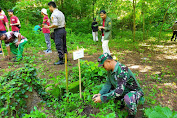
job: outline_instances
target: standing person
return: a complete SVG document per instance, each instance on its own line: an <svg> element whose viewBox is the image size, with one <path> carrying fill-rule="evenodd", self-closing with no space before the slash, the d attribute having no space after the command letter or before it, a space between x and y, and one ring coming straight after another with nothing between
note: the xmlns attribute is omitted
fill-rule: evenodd
<svg viewBox="0 0 177 118"><path fill-rule="evenodd" d="M7 27L8 32L9 30L8 20L5 14L1 8L0 9L0 35L4 33L6 33L6 28ZM1 40L0 43L0 49L2 48L1 45ZM0 50L0 55L1 53L2 55L2 50ZM6 27L4 26L6 25Z"/></svg>
<svg viewBox="0 0 177 118"><path fill-rule="evenodd" d="M128 118L135 118L135 115L137 111L137 107L138 103L144 103L144 94L136 78L130 69L126 66L122 64L117 61L113 60L113 58L107 53L103 53L98 59L99 64L98 67L102 67L108 72L107 81L103 87L98 94L96 94L93 96L93 100L95 103L106 102L110 100L111 99L118 99L122 101L125 105L127 108L129 115L128 113Z"/></svg>
<svg viewBox="0 0 177 118"><path fill-rule="evenodd" d="M171 38L171 42L173 39L175 35L175 40L173 41L176 41L177 35L177 21L175 21L175 23L172 28L173 32L173 34Z"/></svg>
<svg viewBox="0 0 177 118"><path fill-rule="evenodd" d="M5 33L0 35L0 40L3 40L4 41L7 48L8 56L7 54L7 59L10 59L11 55L10 57L10 52L11 52L16 56L14 61L20 61L22 58L23 51L24 47L27 42L27 38L26 38L19 33L17 32L9 31L11 32L7 32Z"/></svg>
<svg viewBox="0 0 177 118"><path fill-rule="evenodd" d="M108 17L105 10L101 10L100 13L100 17L102 18L103 22L102 21L102 26L97 27L99 28L99 29L102 33L102 40L101 38L102 42L102 45L103 53L107 53L110 54L109 46L108 45L109 41L111 38L112 23L111 19Z"/></svg>
<svg viewBox="0 0 177 118"><path fill-rule="evenodd" d="M14 15L14 12L11 8L9 11L8 9L8 14L10 17L10 25L13 32L20 32L20 22L17 16Z"/></svg>
<svg viewBox="0 0 177 118"><path fill-rule="evenodd" d="M52 24L51 26L45 25L44 24L44 28L50 28L48 29L53 28L54 30L54 37L56 48L58 52L59 56L59 61L53 64L56 65L60 65L64 64L64 59L63 61L64 55L64 53L67 53L66 40L65 22L65 17L63 13L56 8L56 6L55 2L52 1L48 3L49 9L52 13L51 18Z"/></svg>
<svg viewBox="0 0 177 118"><path fill-rule="evenodd" d="M52 53L51 47L50 34L50 29L46 28L42 28L44 34L46 45L47 43L47 50L43 51L46 53ZM47 10L43 8L41 11L41 15L42 14L44 18L43 19L43 25L46 25L50 26L50 21L48 17Z"/></svg>
<svg viewBox="0 0 177 118"><path fill-rule="evenodd" d="M96 22L96 18L94 18L92 24L91 28L92 26L92 31L93 41L98 41L98 23Z"/></svg>

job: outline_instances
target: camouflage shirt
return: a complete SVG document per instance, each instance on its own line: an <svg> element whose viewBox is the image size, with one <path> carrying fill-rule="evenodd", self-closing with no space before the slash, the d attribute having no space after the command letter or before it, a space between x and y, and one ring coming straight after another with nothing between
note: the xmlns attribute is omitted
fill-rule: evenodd
<svg viewBox="0 0 177 118"><path fill-rule="evenodd" d="M113 98L124 96L126 94L131 91L142 91L142 90L139 84L131 70L126 66L121 64L122 63L117 62L116 66L115 67L113 73L112 71L108 71L108 74L107 81L99 93L101 94L101 101L104 102L105 102ZM143 92L142 93L143 95Z"/></svg>

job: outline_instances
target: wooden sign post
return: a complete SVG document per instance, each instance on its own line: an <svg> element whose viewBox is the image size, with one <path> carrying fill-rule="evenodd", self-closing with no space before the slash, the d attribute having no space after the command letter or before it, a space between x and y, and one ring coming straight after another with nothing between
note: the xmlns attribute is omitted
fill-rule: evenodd
<svg viewBox="0 0 177 118"><path fill-rule="evenodd" d="M77 48L77 51L73 52L73 59L76 60L78 59L79 75L79 87L80 95L80 99L82 97L81 94L81 75L80 62L80 58L84 57L84 50L83 49L79 50L78 46Z"/></svg>
<svg viewBox="0 0 177 118"><path fill-rule="evenodd" d="M67 63L67 54L65 52L65 69L66 77L65 75L66 79L66 92L68 96L68 76ZM69 102L69 97L67 97L67 102Z"/></svg>

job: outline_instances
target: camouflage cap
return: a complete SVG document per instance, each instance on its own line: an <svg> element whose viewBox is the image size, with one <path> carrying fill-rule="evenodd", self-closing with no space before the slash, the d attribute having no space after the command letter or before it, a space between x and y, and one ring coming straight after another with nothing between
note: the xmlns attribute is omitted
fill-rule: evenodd
<svg viewBox="0 0 177 118"><path fill-rule="evenodd" d="M98 67L99 67L103 66L104 62L108 59L112 59L112 57L107 53L105 53L101 55L98 59L99 64Z"/></svg>

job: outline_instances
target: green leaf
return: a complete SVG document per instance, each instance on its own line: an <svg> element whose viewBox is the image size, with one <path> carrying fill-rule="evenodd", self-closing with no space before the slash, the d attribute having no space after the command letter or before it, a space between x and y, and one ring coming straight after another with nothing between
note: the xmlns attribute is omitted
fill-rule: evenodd
<svg viewBox="0 0 177 118"><path fill-rule="evenodd" d="M30 87L29 91L32 92L32 87Z"/></svg>
<svg viewBox="0 0 177 118"><path fill-rule="evenodd" d="M6 110L7 110L7 106L6 108L2 108L0 109L0 113L1 113Z"/></svg>
<svg viewBox="0 0 177 118"><path fill-rule="evenodd" d="M173 118L177 118L177 114L176 113L173 117Z"/></svg>
<svg viewBox="0 0 177 118"><path fill-rule="evenodd" d="M22 94L23 94L27 91L23 89L21 90Z"/></svg>
<svg viewBox="0 0 177 118"><path fill-rule="evenodd" d="M98 74L99 76L103 76L103 72L101 71L99 71Z"/></svg>
<svg viewBox="0 0 177 118"><path fill-rule="evenodd" d="M38 107L34 106L34 110L37 110L37 108Z"/></svg>
<svg viewBox="0 0 177 118"><path fill-rule="evenodd" d="M163 114L164 114L169 118L172 116L172 111L169 109L171 108L165 107L163 109L162 107Z"/></svg>
<svg viewBox="0 0 177 118"><path fill-rule="evenodd" d="M145 110L145 115L148 116L150 115L153 110L150 108L149 108Z"/></svg>
<svg viewBox="0 0 177 118"><path fill-rule="evenodd" d="M107 118L116 118L116 114L113 112L114 113L110 113L105 116Z"/></svg>
<svg viewBox="0 0 177 118"><path fill-rule="evenodd" d="M161 113L154 111L152 111L148 118L169 118L167 117L166 116L161 114Z"/></svg>
<svg viewBox="0 0 177 118"><path fill-rule="evenodd" d="M28 95L24 95L25 98L28 98Z"/></svg>
<svg viewBox="0 0 177 118"><path fill-rule="evenodd" d="M82 109L77 110L79 111L80 114L83 110L84 109Z"/></svg>

